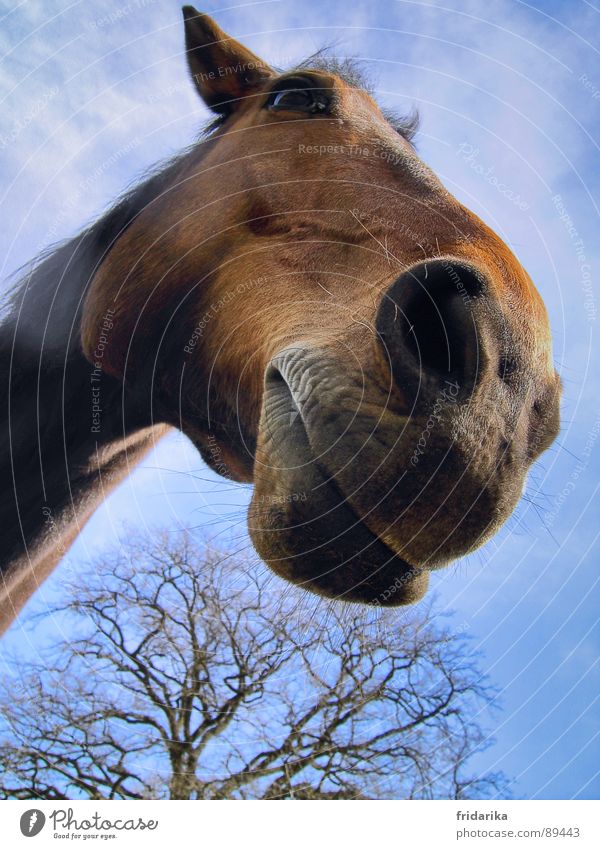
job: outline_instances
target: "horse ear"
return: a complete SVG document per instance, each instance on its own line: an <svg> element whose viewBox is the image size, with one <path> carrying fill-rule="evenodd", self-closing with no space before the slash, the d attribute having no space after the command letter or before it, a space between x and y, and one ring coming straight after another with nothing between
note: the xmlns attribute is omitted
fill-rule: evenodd
<svg viewBox="0 0 600 849"><path fill-rule="evenodd" d="M193 82L207 106L219 114L227 114L234 111L240 99L253 93L267 79L275 75L272 69L262 60L234 39L229 36L208 16L200 13L192 6L184 6L182 10L184 18L187 59Z"/></svg>

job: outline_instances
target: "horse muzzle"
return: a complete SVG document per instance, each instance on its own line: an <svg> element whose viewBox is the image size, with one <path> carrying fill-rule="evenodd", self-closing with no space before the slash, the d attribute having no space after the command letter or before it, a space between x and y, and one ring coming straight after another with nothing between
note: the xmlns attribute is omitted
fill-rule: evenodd
<svg viewBox="0 0 600 849"><path fill-rule="evenodd" d="M525 472L518 448L505 439L506 422L500 405L490 403L489 386L495 379L495 315L489 307L484 278L473 269L437 261L419 266L399 278L382 299L370 339L369 358L361 366L337 344L298 344L279 353L267 367L254 473L255 490L249 513L249 531L257 551L274 571L289 580L328 597L386 605L409 604L422 596L427 588L429 572L476 548L492 535L512 511L520 495Z"/></svg>

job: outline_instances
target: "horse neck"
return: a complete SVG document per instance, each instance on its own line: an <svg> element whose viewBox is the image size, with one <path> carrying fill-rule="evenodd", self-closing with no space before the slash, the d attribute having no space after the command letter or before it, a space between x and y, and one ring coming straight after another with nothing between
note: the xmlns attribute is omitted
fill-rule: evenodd
<svg viewBox="0 0 600 849"><path fill-rule="evenodd" d="M74 263L69 274L74 248L72 243L60 249L40 266L29 281L30 286L17 293L11 313L0 329L0 479L3 490L0 494L0 579L0 634L29 596L59 560L98 504L152 445L154 436L149 415L133 392L125 392L123 384L103 372L100 361L94 366L84 358L79 345L79 307L87 278L83 262Z"/></svg>

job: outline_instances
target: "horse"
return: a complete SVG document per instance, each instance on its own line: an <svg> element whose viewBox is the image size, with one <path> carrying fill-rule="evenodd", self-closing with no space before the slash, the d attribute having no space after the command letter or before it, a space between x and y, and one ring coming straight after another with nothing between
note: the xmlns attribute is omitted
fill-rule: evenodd
<svg viewBox="0 0 600 849"><path fill-rule="evenodd" d="M412 604L426 593L429 573L482 546L509 517L520 497L528 469L558 434L561 381L553 366L548 314L532 280L502 239L452 195L417 154L412 138L415 122L382 111L351 63L318 55L285 73L274 69L193 7L183 7L186 55L191 81L215 120L191 147L150 173L88 229L34 261L12 293L0 331L2 514L0 621L5 629L66 551L96 507L171 427L186 433L209 466L229 480L254 484L246 525L257 554L282 578L328 598L385 606Z"/></svg>

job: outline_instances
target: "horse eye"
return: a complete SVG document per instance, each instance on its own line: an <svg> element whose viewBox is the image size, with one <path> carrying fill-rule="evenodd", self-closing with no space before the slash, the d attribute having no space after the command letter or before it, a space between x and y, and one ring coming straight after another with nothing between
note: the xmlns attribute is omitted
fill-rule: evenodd
<svg viewBox="0 0 600 849"><path fill-rule="evenodd" d="M312 112L325 112L328 106L328 100L321 91L304 88L292 88L276 91L271 94L266 104L268 109Z"/></svg>

